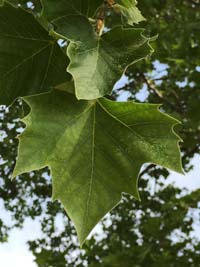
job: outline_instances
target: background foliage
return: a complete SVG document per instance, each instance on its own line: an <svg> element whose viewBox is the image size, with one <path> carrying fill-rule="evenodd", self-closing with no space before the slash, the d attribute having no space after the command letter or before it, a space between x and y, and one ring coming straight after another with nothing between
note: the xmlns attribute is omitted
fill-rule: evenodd
<svg viewBox="0 0 200 267"><path fill-rule="evenodd" d="M198 240L190 237L194 221L194 213L199 214L199 204L200 190L184 195L182 191L172 186L165 186L163 181L169 177L168 171L153 165L148 165L141 174L140 187L142 202L137 202L128 195L124 195L122 202L102 223L103 233L101 237L97 236L88 240L82 250L78 249L78 243L75 237L75 231L69 220L65 218L64 212L59 202L51 203L51 183L47 169L18 177L15 181L11 182L8 178L13 171L17 142L15 138L16 134L22 131L23 126L18 119L23 116L20 101L9 109L2 107L0 119L1 127L1 139L0 148L1 154L0 163L0 197L5 207L13 216L13 227L22 227L24 220L28 217L41 220L43 234L42 238L29 243L29 247L36 257L36 262L39 267L51 266L55 267L74 266L127 266L133 266L137 267L144 266L198 266L200 258L200 244ZM138 27L145 27L148 35L160 34L154 45L155 52L149 61L141 62L128 69L126 74L128 78L127 82L121 87L116 88L112 95L112 99L127 98L141 102L162 103L165 111L182 121L182 125L178 130L184 142L181 147L183 158L183 165L186 172L192 169L191 160L195 154L199 153L200 141L200 116L198 111L200 98L199 88L200 80L200 60L198 56L200 52L200 3L196 0L175 1L169 0L155 1L144 0L139 2L139 7L147 21L140 23ZM10 228L5 220L0 220L0 241L5 242L9 235ZM65 226L61 231L55 227L55 219L57 215L61 216ZM149 190L149 183L155 178L155 191ZM33 1L36 8L32 11L40 10L39 1ZM19 1L24 4L26 8L26 1ZM176 242L172 241L176 236Z"/></svg>

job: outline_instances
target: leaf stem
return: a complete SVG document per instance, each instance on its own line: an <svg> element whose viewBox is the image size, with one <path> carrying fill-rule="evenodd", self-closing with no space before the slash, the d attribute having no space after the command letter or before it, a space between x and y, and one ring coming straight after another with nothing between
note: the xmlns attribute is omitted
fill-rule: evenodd
<svg viewBox="0 0 200 267"><path fill-rule="evenodd" d="M99 36L101 36L102 35L105 24L105 20L107 13L107 11L111 8L112 8L115 3L115 1L113 0L104 0L102 5L100 7L97 13L96 20L96 31Z"/></svg>

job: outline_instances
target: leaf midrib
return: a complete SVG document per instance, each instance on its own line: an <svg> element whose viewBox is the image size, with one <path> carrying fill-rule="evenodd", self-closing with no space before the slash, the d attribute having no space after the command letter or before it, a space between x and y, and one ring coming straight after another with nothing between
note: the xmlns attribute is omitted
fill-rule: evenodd
<svg viewBox="0 0 200 267"><path fill-rule="evenodd" d="M89 208L91 197L93 182L94 170L95 152L95 139L96 121L96 104L94 104L93 109L93 117L92 134L92 140L91 157L91 172L89 184L89 188L87 200L86 209L83 221L83 223L87 226L89 215ZM83 233L82 234L83 236Z"/></svg>

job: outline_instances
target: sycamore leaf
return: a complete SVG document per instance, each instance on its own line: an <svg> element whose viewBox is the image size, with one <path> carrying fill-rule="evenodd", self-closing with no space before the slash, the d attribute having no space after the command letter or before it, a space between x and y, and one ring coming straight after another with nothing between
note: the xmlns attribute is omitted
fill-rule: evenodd
<svg viewBox="0 0 200 267"><path fill-rule="evenodd" d="M67 49L67 54L70 60L70 64L67 71L73 75L75 86L75 92L78 99L85 99L89 100L101 97L111 93L114 85L121 77L128 66L140 60L145 58L152 53L152 49L149 44L150 39L142 35L143 29L124 28L120 26L112 29L101 36L97 36L94 30L94 27L86 16L84 15L89 7L88 1L83 4L82 1L67 1L63 9L63 1L58 2L51 0L49 1L43 1L43 16L49 20L54 25L56 33L60 34L65 39L69 40L70 43ZM125 2L119 1L121 7L124 6L127 8L132 5ZM90 14L94 13L99 4L92 6L92 11L88 10ZM133 2L133 8L135 5Z"/></svg>
<svg viewBox="0 0 200 267"><path fill-rule="evenodd" d="M97 37L92 26L86 17L78 15L69 15L65 18L63 18L56 22L58 32L65 38L71 41L67 49L67 54L70 60L70 62L67 71L73 75L75 86L75 92L78 99L95 99L111 93L111 91L114 85L120 78L128 66L146 57L152 53L152 49L149 44L150 39L142 35L143 29L124 28L119 26L114 28L100 37Z"/></svg>
<svg viewBox="0 0 200 267"><path fill-rule="evenodd" d="M85 37L84 41L79 40L71 42L68 47L67 54L70 60L70 63L67 70L71 73L74 79L76 95L78 99L95 99L111 93L113 86L121 77L127 67L134 63L147 57L152 53L152 49L149 44L149 38L144 37L142 34L143 30L139 29L124 29L119 26L104 34L99 39L92 37L91 31L87 33L87 42Z"/></svg>
<svg viewBox="0 0 200 267"><path fill-rule="evenodd" d="M122 192L128 193L139 199L137 184L138 174L143 163L150 162L164 166L178 172L182 172L180 160L180 152L178 146L179 137L173 132L173 125L178 124L176 120L160 112L157 105L145 104L139 104L132 102L117 103L103 98L91 101L78 101L74 95L58 90L36 96L23 98L30 107L32 112L22 120L26 125L26 130L19 138L19 153L13 177L23 173L49 166L53 179L53 198L61 200L68 214L73 221L77 230L80 242L82 245L92 229L104 215L119 203Z"/></svg>
<svg viewBox="0 0 200 267"><path fill-rule="evenodd" d="M4 5L0 7L0 104L9 104L19 96L25 96L45 92L51 87L70 79L71 79L71 75L65 72L69 61L57 44L40 25L32 15L19 8L16 8L8 4L4 3Z"/></svg>
<svg viewBox="0 0 200 267"><path fill-rule="evenodd" d="M122 20L128 24L133 25L131 24L136 24L140 22L145 20L145 19L142 15L140 11L137 7L137 1L135 0L116 0L115 2L116 4L112 7L118 12L119 10L122 16Z"/></svg>

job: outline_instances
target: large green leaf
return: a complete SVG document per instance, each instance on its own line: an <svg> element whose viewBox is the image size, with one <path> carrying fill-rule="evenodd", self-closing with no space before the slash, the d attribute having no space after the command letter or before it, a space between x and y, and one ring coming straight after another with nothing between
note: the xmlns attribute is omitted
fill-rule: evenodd
<svg viewBox="0 0 200 267"><path fill-rule="evenodd" d="M73 221L77 231L81 245L97 222L120 201L122 192L129 193L138 199L137 180L141 166L146 162L153 162L181 173L180 153L178 147L179 138L172 130L173 125L178 124L176 120L160 112L157 105L139 104L133 102L121 103L113 102L104 98L91 101L79 101L71 94L57 90L38 96L23 98L31 108L30 114L22 120L26 125L26 131L20 136L19 155L13 176L48 166L50 167L53 180L53 198L61 200L67 212Z"/></svg>
<svg viewBox="0 0 200 267"><path fill-rule="evenodd" d="M149 44L149 38L144 37L142 34L143 30L139 29L124 29L119 26L104 34L98 39L92 36L92 30L87 32L85 31L86 36L83 37L83 41L78 40L75 42L71 42L68 48L68 56L71 62L68 67L68 72L71 73L74 79L76 95L78 99L95 99L111 93L111 91L114 85L121 77L127 67L136 62L147 57L152 53L152 49Z"/></svg>
<svg viewBox="0 0 200 267"><path fill-rule="evenodd" d="M146 19L142 16L142 15L140 11L137 7L137 1L135 0L116 0L115 2L114 9L116 9L116 11L120 11L120 12L122 16L123 21L130 25L136 23L136 24Z"/></svg>
<svg viewBox="0 0 200 267"><path fill-rule="evenodd" d="M114 85L120 78L128 66L146 57L151 54L152 50L149 44L149 38L145 38L142 34L143 30L130 28L116 27L101 36L97 36L93 26L85 14L88 7L86 3L84 4L80 1L67 1L63 9L63 1L58 2L50 0L52 1L43 1L43 14L54 26L56 32L66 39L70 41L67 51L67 54L71 62L68 68L68 72L72 74L75 84L75 91L78 99L95 99L111 93ZM133 4L120 2L120 7L124 6L128 7ZM89 13L93 13L99 4L99 1L97 6L93 7L91 12L89 8Z"/></svg>
<svg viewBox="0 0 200 267"><path fill-rule="evenodd" d="M47 91L51 87L70 79L71 75L66 73L66 68L68 64L68 60L58 45L39 24L32 15L19 8L17 8L5 3L0 9L0 104L10 104L16 97L31 95Z"/></svg>
<svg viewBox="0 0 200 267"><path fill-rule="evenodd" d="M62 18L59 22L57 20L56 24L58 32L65 38L71 41L67 50L67 54L70 60L70 64L67 70L71 73L74 79L76 95L78 99L95 99L111 93L113 86L119 79L128 66L146 57L152 53L152 50L149 44L149 38L144 37L142 34L143 30L139 29L116 27L99 37L96 36L92 26L86 17L78 15L70 15L66 18Z"/></svg>

